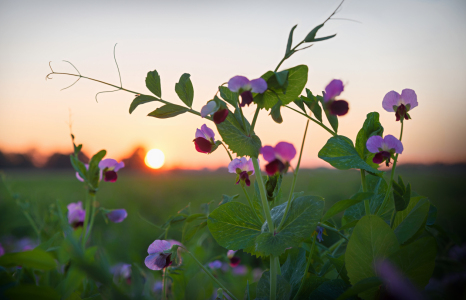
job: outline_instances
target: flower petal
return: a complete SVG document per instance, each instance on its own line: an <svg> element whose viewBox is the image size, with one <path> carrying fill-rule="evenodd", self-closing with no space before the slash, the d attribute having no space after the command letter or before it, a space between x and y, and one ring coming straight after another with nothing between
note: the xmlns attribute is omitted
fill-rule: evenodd
<svg viewBox="0 0 466 300"><path fill-rule="evenodd" d="M116 164L114 168L115 173L116 172L122 168L125 167L124 161L120 161L122 162Z"/></svg>
<svg viewBox="0 0 466 300"><path fill-rule="evenodd" d="M269 146L265 146L261 148L260 153L267 162L271 162L271 161L275 160L275 152L273 147Z"/></svg>
<svg viewBox="0 0 466 300"><path fill-rule="evenodd" d="M235 158L229 163L228 168L229 173L235 173L236 175L236 170L238 167L240 170L243 164L243 163L240 158Z"/></svg>
<svg viewBox="0 0 466 300"><path fill-rule="evenodd" d="M400 94L395 91L389 91L384 97L382 103L382 107L388 112L394 112L393 106L398 106L398 101L399 101L401 97Z"/></svg>
<svg viewBox="0 0 466 300"><path fill-rule="evenodd" d="M260 93L260 94L264 93L267 89L267 85L266 81L262 78L258 78L250 81L251 91L254 93Z"/></svg>
<svg viewBox="0 0 466 300"><path fill-rule="evenodd" d="M326 86L325 90L324 101L329 101L327 100L333 99L337 96L339 96L344 89L343 83L341 80L335 79L334 79Z"/></svg>
<svg viewBox="0 0 466 300"><path fill-rule="evenodd" d="M285 142L280 142L275 146L274 150L276 155L280 156L281 159L288 162L292 160L296 155L296 150L293 144Z"/></svg>
<svg viewBox="0 0 466 300"><path fill-rule="evenodd" d="M227 256L230 260L232 258L237 251L233 250L228 250L227 252Z"/></svg>
<svg viewBox="0 0 466 300"><path fill-rule="evenodd" d="M207 104L202 107L200 113L201 113L201 117L204 118L208 115L213 113L218 110L217 103L214 101L208 101Z"/></svg>
<svg viewBox="0 0 466 300"><path fill-rule="evenodd" d="M172 245L168 241L164 240L155 240L148 248L148 253L151 254L152 254L165 251L170 249Z"/></svg>
<svg viewBox="0 0 466 300"><path fill-rule="evenodd" d="M386 135L384 138L384 142L385 142L389 149L395 149L395 153L401 154L403 151L403 147L402 142L392 135Z"/></svg>
<svg viewBox="0 0 466 300"><path fill-rule="evenodd" d="M118 177L117 173L115 171L111 170L110 171L106 171L104 175L104 181L109 182L116 182Z"/></svg>
<svg viewBox="0 0 466 300"><path fill-rule="evenodd" d="M84 182L84 179L80 176L78 172L76 172L76 177L79 181Z"/></svg>
<svg viewBox="0 0 466 300"><path fill-rule="evenodd" d="M108 216L109 220L115 223L119 223L123 221L127 216L127 211L124 209L115 209L108 213L107 214L107 218Z"/></svg>
<svg viewBox="0 0 466 300"><path fill-rule="evenodd" d="M215 112L213 116L213 120L215 124L219 124L223 122L224 122L227 117L229 113L229 110L227 109L221 109L216 112Z"/></svg>
<svg viewBox="0 0 466 300"><path fill-rule="evenodd" d="M382 148L382 144L384 141L384 139L380 136L376 135L369 138L366 143L366 146L369 152L373 153L377 153L379 152L379 148Z"/></svg>
<svg viewBox="0 0 466 300"><path fill-rule="evenodd" d="M214 140L215 134L213 130L206 126L208 125L205 124L201 126L201 130L204 134L207 140L208 139L212 139L213 142Z"/></svg>
<svg viewBox="0 0 466 300"><path fill-rule="evenodd" d="M417 96L414 90L410 89L404 89L401 94L401 98L403 99L405 103L410 105L410 109L409 110L413 109L413 108L418 106L417 97Z"/></svg>
<svg viewBox="0 0 466 300"><path fill-rule="evenodd" d="M243 107L247 105L249 106L253 101L253 97L251 91L245 91L240 94L242 102L241 100L240 106Z"/></svg>
<svg viewBox="0 0 466 300"><path fill-rule="evenodd" d="M332 101L330 105L330 113L334 115L341 116L345 115L348 113L349 107L348 102L344 100L334 100L336 101Z"/></svg>
<svg viewBox="0 0 466 300"><path fill-rule="evenodd" d="M155 253L146 257L145 262L146 265L149 269L154 270L160 270L170 265L171 263L170 258L171 254Z"/></svg>
<svg viewBox="0 0 466 300"><path fill-rule="evenodd" d="M212 145L211 142L206 139L202 137L199 137L194 140L196 150L201 153L211 153L212 149Z"/></svg>
<svg viewBox="0 0 466 300"><path fill-rule="evenodd" d="M218 269L222 267L222 262L220 260L216 260L212 262L211 262L208 264L209 268L213 270Z"/></svg>
<svg viewBox="0 0 466 300"><path fill-rule="evenodd" d="M202 138L206 139L206 137L203 132L199 129L196 129L195 138Z"/></svg>
<svg viewBox="0 0 466 300"><path fill-rule="evenodd" d="M250 83L249 79L243 76L235 76L231 78L228 83L228 88L233 92L237 92L243 87L249 84Z"/></svg>
<svg viewBox="0 0 466 300"><path fill-rule="evenodd" d="M99 166L100 169L110 168L115 167L118 163L115 159L109 158L108 158L100 161L98 166Z"/></svg>

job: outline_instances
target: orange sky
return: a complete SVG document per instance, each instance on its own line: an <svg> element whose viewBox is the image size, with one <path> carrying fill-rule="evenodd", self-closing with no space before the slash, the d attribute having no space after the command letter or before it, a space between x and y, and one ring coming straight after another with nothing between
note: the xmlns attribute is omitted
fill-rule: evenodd
<svg viewBox="0 0 466 300"><path fill-rule="evenodd" d="M123 158L137 145L160 149L166 154L166 167L198 168L226 166L229 160L223 148L210 155L197 153L192 142L196 130L206 121L189 113L165 121L145 116L159 104L144 104L131 115L127 112L134 95L123 92L102 94L96 103L94 94L107 88L83 79L70 89L59 91L74 81L72 77L54 76L53 80L45 82L49 60L56 71L73 72L72 68L60 60L68 60L74 63L83 75L118 84L118 78L112 55L113 45L118 42L117 57L125 88L148 94L144 81L147 72L156 68L161 77L163 99L182 105L173 88L182 73L190 73L194 88L194 109L199 110L216 92L217 86L235 75L243 75L254 78L275 67L284 54L289 29L296 24L295 41L302 39L310 29L324 20L340 2L336 1L312 1L225 2L211 1L170 3L139 1L128 3L95 2L63 3L58 1L32 2L13 2L0 4L0 38L5 41L0 48L0 150L23 152L34 147L41 154L71 151L68 123L71 110L74 133L88 155L105 147L111 157ZM306 87L318 94L332 78L342 79L346 86L341 97L350 102L350 113L340 119L340 133L354 139L368 112L379 111L386 134L399 135L399 123L394 122L394 114L383 111L381 104L384 95L390 90L415 89L420 105L411 112L412 120L406 122L403 140L405 151L400 158L400 163L465 162L466 158L465 122L466 62L466 3L462 1L446 1L422 0L381 2L362 0L345 2L337 17L356 20L361 23L338 20L328 22L318 35L339 34L334 39L316 44L312 48L299 52L284 64L283 69L306 63L309 67L309 79ZM284 124L277 125L264 110L260 113L256 130L264 145L287 141L299 147L306 120L292 111L283 109ZM315 167L328 165L316 156L330 135L315 124L311 124L304 152L303 167ZM252 107L245 110L246 118L252 119L254 111Z"/></svg>

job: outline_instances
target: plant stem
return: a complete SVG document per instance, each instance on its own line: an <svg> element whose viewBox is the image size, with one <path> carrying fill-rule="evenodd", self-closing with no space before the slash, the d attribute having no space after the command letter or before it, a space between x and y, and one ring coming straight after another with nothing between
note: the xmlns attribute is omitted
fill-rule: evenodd
<svg viewBox="0 0 466 300"><path fill-rule="evenodd" d="M249 131L246 125L246 120L243 113L241 106L242 105L238 105L240 112L242 118L243 124L244 129L247 135L249 136Z"/></svg>
<svg viewBox="0 0 466 300"><path fill-rule="evenodd" d="M260 109L261 108L257 107L254 115L252 123L250 128L250 132L251 134L254 133L254 130L258 115L260 111Z"/></svg>
<svg viewBox="0 0 466 300"><path fill-rule="evenodd" d="M334 136L338 135L337 134L322 123L308 115L301 112L287 105L284 107L286 107L306 117L323 128L327 131Z"/></svg>
<svg viewBox="0 0 466 300"><path fill-rule="evenodd" d="M166 272L167 268L164 268L163 271L162 289L162 300L166 300L167 298L167 293L166 288L167 290L166 282L167 284L166 279Z"/></svg>
<svg viewBox="0 0 466 300"><path fill-rule="evenodd" d="M85 248L86 241L87 235L87 229L89 221L90 209L90 202L91 202L90 198L90 194L88 194L86 198L85 207L85 216L83 225L82 242L82 246L84 250Z"/></svg>
<svg viewBox="0 0 466 300"><path fill-rule="evenodd" d="M226 147L224 143L223 142L221 143L222 145L225 149L230 159L231 162L233 159L229 151Z"/></svg>
<svg viewBox="0 0 466 300"><path fill-rule="evenodd" d="M40 231L35 223L35 222L30 215L29 212L23 210L23 213L26 218L34 230L38 237L38 238L40 242L41 237L40 235Z"/></svg>
<svg viewBox="0 0 466 300"><path fill-rule="evenodd" d="M348 237L347 237L343 234L337 229L326 225L321 223L318 225L320 226L327 229L331 231L333 231L340 235L343 238L347 240L349 240Z"/></svg>
<svg viewBox="0 0 466 300"><path fill-rule="evenodd" d="M390 224L390 226L393 230L394 223L396 216L397 213L396 208L393 212Z"/></svg>
<svg viewBox="0 0 466 300"><path fill-rule="evenodd" d="M86 233L87 238L86 239L86 240L90 238L94 222L95 217L96 203L96 198L95 191L94 193L90 193L89 195L91 198L91 202L92 212L90 216L90 220L89 229Z"/></svg>
<svg viewBox="0 0 466 300"><path fill-rule="evenodd" d="M293 175L293 179L292 184L289 195L286 208L282 218L279 225L278 224L277 231L279 231L280 230L284 223L288 212L291 205L292 197L294 191L300 165L301 160L306 137L309 123L309 119L306 124L305 131L303 136L302 143L300 151L300 153L297 165Z"/></svg>
<svg viewBox="0 0 466 300"><path fill-rule="evenodd" d="M361 180L363 191L363 192L367 192L367 188L365 176L365 170L361 169L360 171L361 175ZM370 206L369 199L365 199L367 200L364 200L365 209L365 213L366 215L370 215L371 214L370 210Z"/></svg>
<svg viewBox="0 0 466 300"><path fill-rule="evenodd" d="M274 255L271 255L270 258L270 300L276 300L276 296L277 278L277 271L276 260Z"/></svg>
<svg viewBox="0 0 466 300"><path fill-rule="evenodd" d="M226 289L222 283L218 281L218 279L214 277L210 271L195 257L192 253L185 248L183 247L186 251L195 261L208 276L224 290L232 299L237 300L237 299L230 291Z"/></svg>
<svg viewBox="0 0 466 300"><path fill-rule="evenodd" d="M306 279L309 267L310 267L312 258L312 254L313 254L316 242L316 236L314 236L312 241L312 245L311 247L309 256L307 262L301 282L298 290L293 300L297 300L299 298L297 298L304 286L304 283Z"/></svg>
<svg viewBox="0 0 466 300"><path fill-rule="evenodd" d="M286 57L286 54L281 61L279 63L275 69L274 72L276 72L284 61L290 57L291 55L288 57ZM302 41L295 46L295 47L290 50L291 52L293 51L302 44L304 43L304 40Z"/></svg>

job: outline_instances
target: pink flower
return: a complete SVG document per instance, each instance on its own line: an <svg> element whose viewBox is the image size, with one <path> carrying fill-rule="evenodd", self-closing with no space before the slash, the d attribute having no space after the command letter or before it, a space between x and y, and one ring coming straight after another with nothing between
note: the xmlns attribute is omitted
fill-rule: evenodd
<svg viewBox="0 0 466 300"><path fill-rule="evenodd" d="M260 152L265 160L269 162L266 166L266 171L268 175L273 175L278 172L282 173L286 173L289 167L291 161L296 155L296 151L295 147L291 144L286 142L279 142L275 147L267 146L262 147Z"/></svg>
<svg viewBox="0 0 466 300"><path fill-rule="evenodd" d="M197 129L196 132L194 141L196 150L201 153L207 153L207 154L211 153L213 148L215 145L215 139L214 137L215 135L212 129L211 129L205 124L201 126L201 129Z"/></svg>
<svg viewBox="0 0 466 300"><path fill-rule="evenodd" d="M391 91L386 94L383 99L382 105L385 110L389 112L396 112L396 121L404 119L408 120L412 118L410 116L407 112L418 106L417 96L414 90L410 89L404 89L400 95L395 91Z"/></svg>
<svg viewBox="0 0 466 300"><path fill-rule="evenodd" d="M230 266L234 268L238 266L241 260L239 257L234 256L234 255L237 251L232 250L228 250L227 254L227 258L230 260Z"/></svg>
<svg viewBox="0 0 466 300"><path fill-rule="evenodd" d="M212 100L202 107L201 112L201 117L204 118L208 115L212 115L214 123L217 124L224 122L227 117L229 113L229 110L225 108L220 107L217 103L216 101Z"/></svg>
<svg viewBox="0 0 466 300"><path fill-rule="evenodd" d="M0 256L3 256L5 253L4 247L3 249L1 242L0 244Z"/></svg>
<svg viewBox="0 0 466 300"><path fill-rule="evenodd" d="M344 89L343 82L340 80L334 79L326 86L325 91L324 99L325 107L332 115L342 116L348 113L349 107L348 102L344 100L335 100L335 97L339 96Z"/></svg>
<svg viewBox="0 0 466 300"><path fill-rule="evenodd" d="M228 88L233 92L239 93L241 95L242 101L240 104L241 108L248 104L248 106L253 102L253 98L252 93L264 93L267 89L267 85L266 81L262 78L258 78L250 81L249 79L243 76L234 76L229 80L228 84Z"/></svg>
<svg viewBox="0 0 466 300"><path fill-rule="evenodd" d="M70 225L75 229L79 227L83 226L85 217L86 214L84 209L82 207L82 202L80 201L76 203L71 203L67 206L68 210L68 220Z"/></svg>
<svg viewBox="0 0 466 300"><path fill-rule="evenodd" d="M228 171L231 173L237 173L236 184L239 184L240 181L244 182L247 186L250 186L250 181L249 176L253 175L254 173L254 169L252 159L247 160L246 156L241 158L236 158L229 163L228 167Z"/></svg>
<svg viewBox="0 0 466 300"><path fill-rule="evenodd" d="M379 164L386 160L386 166L389 166L391 156L395 153L401 154L403 151L403 146L401 142L397 138L392 135L388 135L383 138L377 135L369 138L366 143L366 146L369 152L376 154L373 159L373 163Z"/></svg>
<svg viewBox="0 0 466 300"><path fill-rule="evenodd" d="M116 172L125 166L124 162L122 160L119 164L115 159L108 158L103 160L99 162L99 167L102 171L104 175L104 180L108 182L114 182L116 181L118 177Z"/></svg>

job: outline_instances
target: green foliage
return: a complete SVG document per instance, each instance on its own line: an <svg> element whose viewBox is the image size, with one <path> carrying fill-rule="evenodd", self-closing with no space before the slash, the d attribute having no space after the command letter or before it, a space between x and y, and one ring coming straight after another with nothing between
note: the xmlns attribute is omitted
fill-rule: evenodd
<svg viewBox="0 0 466 300"><path fill-rule="evenodd" d="M259 154L261 146L261 142L258 136L253 133L248 136L240 124L232 114L229 114L225 121L219 124L217 124L217 128L224 142L232 152L237 154L239 156L248 156L252 157L257 158Z"/></svg>
<svg viewBox="0 0 466 300"><path fill-rule="evenodd" d="M222 201L218 204L220 205L230 202L239 197L239 195L238 194L231 196L230 196L223 194L222 197Z"/></svg>
<svg viewBox="0 0 466 300"><path fill-rule="evenodd" d="M393 192L395 207L396 211L402 211L407 208L408 205L411 197L411 186L409 183L406 187L400 175L398 181L398 183L394 181L393 182Z"/></svg>
<svg viewBox="0 0 466 300"><path fill-rule="evenodd" d="M224 86L221 86L219 87L220 95L223 99L234 107L237 108L238 106L239 97L238 93L233 92L228 88Z"/></svg>
<svg viewBox="0 0 466 300"><path fill-rule="evenodd" d="M362 218L355 227L348 243L345 256L345 261L346 267L351 284L354 285L364 279L376 276L374 269L374 264L377 260L381 260L393 254L400 249L396 236L389 226L379 216L371 215ZM373 299L377 289L372 289L359 295L362 298L366 300Z"/></svg>
<svg viewBox="0 0 466 300"><path fill-rule="evenodd" d="M281 111L282 104L281 100L278 100L274 106L272 108L270 114L272 117L272 118L276 123L280 124L284 121L283 120L280 109Z"/></svg>
<svg viewBox="0 0 466 300"><path fill-rule="evenodd" d="M377 170L378 165L372 162L373 154L368 151L366 146L367 140L371 137L375 135L383 136L384 129L381 124L379 120L379 113L375 112L370 112L367 116L362 127L358 133L356 139L356 147L355 145L356 150L362 159L372 167Z"/></svg>
<svg viewBox="0 0 466 300"><path fill-rule="evenodd" d="M307 97L301 96L301 98L306 105L312 112L318 121L322 122L322 109L318 103L322 103L320 95L315 97L309 89L306 89L306 95L307 93Z"/></svg>
<svg viewBox="0 0 466 300"><path fill-rule="evenodd" d="M301 283L303 275L305 274L306 262L306 252L303 248L295 249L289 249L287 259L281 267L281 274L284 278L291 286L291 292L290 299L293 299L297 292Z"/></svg>
<svg viewBox="0 0 466 300"><path fill-rule="evenodd" d="M285 70L288 71L288 85L285 92L283 88L280 88L278 83L274 72L269 71L260 77L266 80L268 85L276 87L272 90L268 90L262 94L258 94L254 97L254 101L260 108L264 108L267 110L271 109L278 101L277 94L280 99L282 103L282 105L286 105L293 101L300 95L304 88L307 82L308 74L308 67L304 65L298 65L298 66Z"/></svg>
<svg viewBox="0 0 466 300"><path fill-rule="evenodd" d="M345 265L345 257L346 256L342 255L337 258L331 257L333 256L328 255L328 258L330 262L334 265L336 271L341 278L349 285L350 283L349 279Z"/></svg>
<svg viewBox="0 0 466 300"><path fill-rule="evenodd" d="M352 168L365 170L371 173L377 174L382 174L383 172L373 168L362 159L359 155L357 151L354 147L352 142L348 137L342 136L337 135L330 138L324 146L318 153L318 157L329 163L334 167L341 170L347 170Z"/></svg>
<svg viewBox="0 0 466 300"><path fill-rule="evenodd" d="M316 97L317 99L321 104L323 108L327 119L331 126L335 132L336 134L338 131L338 125L339 127L338 117L335 115L331 114L331 113L327 107L326 102L325 104L324 99L322 96L318 95Z"/></svg>
<svg viewBox="0 0 466 300"><path fill-rule="evenodd" d="M54 258L50 253L45 251L41 249L33 249L35 250L20 252L12 253L8 253L0 257L0 266L7 267L5 268L20 266L24 267L37 269L42 270L50 270L56 268L57 264Z"/></svg>
<svg viewBox="0 0 466 300"><path fill-rule="evenodd" d="M324 222L328 220L328 219L341 212L342 212L350 207L359 203L367 199L371 199L374 194L371 192L363 192L355 195L350 199L342 200L337 202L326 212L321 221Z"/></svg>
<svg viewBox="0 0 466 300"><path fill-rule="evenodd" d="M297 25L294 25L290 31L286 48L285 57L286 58L290 57L295 51L291 51L291 49L293 41L293 35L295 28L296 30Z"/></svg>
<svg viewBox="0 0 466 300"><path fill-rule="evenodd" d="M424 228L427 218L430 204L428 199L424 198L419 201L416 205L403 220L394 230L400 244L403 244L410 240L421 228Z"/></svg>
<svg viewBox="0 0 466 300"><path fill-rule="evenodd" d="M103 158L106 154L106 150L101 150L92 157L89 163L89 167L87 171L87 175L86 177L89 183L91 188L95 190L98 187L100 179L100 173L101 171L99 167L99 163L101 162Z"/></svg>
<svg viewBox="0 0 466 300"><path fill-rule="evenodd" d="M382 284L382 280L380 278L376 277L370 277L362 280L355 284L338 297L337 300L344 300L354 296L356 296L370 290L377 288Z"/></svg>
<svg viewBox="0 0 466 300"><path fill-rule="evenodd" d="M24 299L45 300L60 300L60 295L51 287L47 286L25 285L20 285L9 289L5 292L5 296L9 299Z"/></svg>
<svg viewBox="0 0 466 300"><path fill-rule="evenodd" d="M157 71L155 69L154 71L148 72L145 82L146 82L146 87L155 95L160 98L161 98L161 88L160 77ZM130 112L131 114L131 110L130 108Z"/></svg>
<svg viewBox="0 0 466 300"><path fill-rule="evenodd" d="M267 195L267 197L268 201L272 201L276 199L279 196L281 185L283 178L283 174L274 174L276 175L267 176L266 181L265 179L265 184Z"/></svg>
<svg viewBox="0 0 466 300"><path fill-rule="evenodd" d="M131 114L139 105L155 101L159 101L158 99L152 96L146 95L138 95L132 102L129 109L129 113Z"/></svg>
<svg viewBox="0 0 466 300"><path fill-rule="evenodd" d="M292 203L281 229L275 229L274 233L270 232L266 221L262 227L262 233L257 237L256 244L256 250L267 255L271 254L277 256L281 255L288 247L298 247L305 239L310 237L314 231L321 217L324 206L324 201L321 197L315 196L303 196L295 199ZM284 203L271 210L272 219L276 228L277 228L284 214L287 203Z"/></svg>
<svg viewBox="0 0 466 300"><path fill-rule="evenodd" d="M262 275L257 285L256 292L256 299L269 299L270 291L270 272L266 270ZM285 279L282 275L277 275L277 284L276 295L277 299L282 300L280 299L286 300L290 298L291 290L291 286Z"/></svg>
<svg viewBox="0 0 466 300"><path fill-rule="evenodd" d="M346 283L341 279L332 279L334 280L329 280L324 282L315 289L310 295L309 300L333 300L337 299L339 295L340 295L348 288L348 284Z"/></svg>
<svg viewBox="0 0 466 300"><path fill-rule="evenodd" d="M175 84L175 90L178 96L187 106L191 108L193 102L194 92L192 83L190 79L190 74L184 73L180 78L179 82Z"/></svg>
<svg viewBox="0 0 466 300"><path fill-rule="evenodd" d="M178 115L182 114L188 111L189 110L188 108L173 104L165 104L148 114L148 116L154 117L162 119L174 117Z"/></svg>

